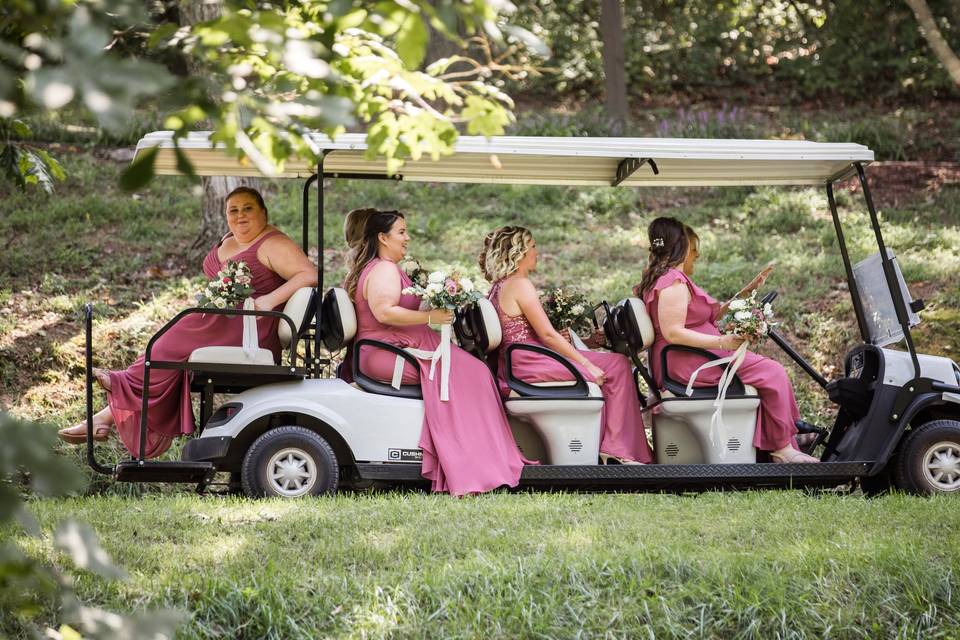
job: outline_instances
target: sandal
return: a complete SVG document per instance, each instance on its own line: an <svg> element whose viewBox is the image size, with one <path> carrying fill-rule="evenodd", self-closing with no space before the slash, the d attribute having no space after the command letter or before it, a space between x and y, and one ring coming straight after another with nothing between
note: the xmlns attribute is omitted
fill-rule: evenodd
<svg viewBox="0 0 960 640"><path fill-rule="evenodd" d="M109 370L101 368L92 368L92 374L96 381L105 391L109 392L111 391L110 372Z"/></svg>
<svg viewBox="0 0 960 640"><path fill-rule="evenodd" d="M770 453L770 458L776 463L818 463L821 461L814 457L792 448L782 453Z"/></svg>
<svg viewBox="0 0 960 640"><path fill-rule="evenodd" d="M599 455L601 465L619 464L622 465L643 465L644 463L629 459L615 456L610 454L601 453Z"/></svg>
<svg viewBox="0 0 960 640"><path fill-rule="evenodd" d="M87 442L87 425L85 420L73 426L58 430L58 437L65 442L72 444L83 444ZM112 425L100 423L94 423L93 436L93 441L106 441L111 431Z"/></svg>

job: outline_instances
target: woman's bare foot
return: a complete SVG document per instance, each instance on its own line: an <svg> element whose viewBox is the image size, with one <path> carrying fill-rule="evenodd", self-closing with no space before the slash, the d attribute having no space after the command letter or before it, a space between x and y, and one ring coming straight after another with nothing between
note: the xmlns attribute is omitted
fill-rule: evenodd
<svg viewBox="0 0 960 640"><path fill-rule="evenodd" d="M110 372L108 370L100 368L94 368L92 371L93 375L97 382L105 391L110 392L111 390Z"/></svg>
<svg viewBox="0 0 960 640"><path fill-rule="evenodd" d="M816 458L801 452L788 445L788 446L776 451L769 453L772 460L777 463L816 463L821 462Z"/></svg>
<svg viewBox="0 0 960 640"><path fill-rule="evenodd" d="M71 427L65 428L58 431L58 435L60 439L70 444L82 444L87 442L87 425L86 421L83 421ZM112 427L110 423L93 421L93 441L105 441L108 437Z"/></svg>

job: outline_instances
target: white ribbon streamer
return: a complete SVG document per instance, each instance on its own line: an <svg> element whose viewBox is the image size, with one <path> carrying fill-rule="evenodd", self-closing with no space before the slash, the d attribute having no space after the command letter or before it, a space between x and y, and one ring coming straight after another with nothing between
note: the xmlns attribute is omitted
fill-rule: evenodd
<svg viewBox="0 0 960 640"><path fill-rule="evenodd" d="M244 354L249 360L253 360L256 356L259 349L258 328L257 330L256 316L243 315L242 348ZM244 300L243 307L244 310L255 310L254 299L249 297Z"/></svg>
<svg viewBox="0 0 960 640"><path fill-rule="evenodd" d="M722 442L726 442L726 429L722 416L723 406L728 389L734 378L737 371L745 359L748 344L744 341L732 355L707 362L696 369L691 376L686 389L686 396L691 396L694 384L700 372L708 368L725 364L731 363L724 371L718 383L718 394L714 402L715 410L711 418L710 435L711 444L716 447L718 439ZM727 446L722 446L720 454L721 459L725 459L727 452Z"/></svg>
<svg viewBox="0 0 960 640"><path fill-rule="evenodd" d="M449 392L450 350L452 331L451 325L446 324L441 326L441 333L440 342L436 350L431 351L407 347L404 351L421 360L430 360L431 364L428 377L432 381L435 376L436 364L440 362L440 401L449 401ZM405 361L403 357L397 355L391 385L395 389L400 389Z"/></svg>
<svg viewBox="0 0 960 640"><path fill-rule="evenodd" d="M568 330L573 346L578 350L585 351L589 351L589 348L572 328Z"/></svg>

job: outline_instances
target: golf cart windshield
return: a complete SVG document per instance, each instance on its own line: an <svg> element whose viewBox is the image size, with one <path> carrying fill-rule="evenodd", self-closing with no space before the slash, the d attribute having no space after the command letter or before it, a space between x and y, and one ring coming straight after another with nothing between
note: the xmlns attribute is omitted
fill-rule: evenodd
<svg viewBox="0 0 960 640"><path fill-rule="evenodd" d="M884 273L880 253L878 252L854 265L853 271L869 334L868 342L881 347L901 341L904 336ZM919 316L912 309L913 301L893 252L887 248L887 255L893 263L897 280L904 303L908 313L910 328L920 323Z"/></svg>

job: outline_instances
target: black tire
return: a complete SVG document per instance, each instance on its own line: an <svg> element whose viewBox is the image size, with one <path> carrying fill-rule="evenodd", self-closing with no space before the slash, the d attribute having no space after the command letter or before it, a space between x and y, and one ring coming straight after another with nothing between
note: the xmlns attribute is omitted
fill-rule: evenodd
<svg viewBox="0 0 960 640"><path fill-rule="evenodd" d="M243 491L248 497L282 497L293 498L309 495L335 494L339 479L339 466L333 450L326 440L314 432L300 426L281 426L268 431L256 439L245 454L241 471ZM282 475L278 478L273 476L278 472Z"/></svg>
<svg viewBox="0 0 960 640"><path fill-rule="evenodd" d="M906 438L895 463L894 479L897 487L905 491L923 495L930 495L944 493L955 493L960 491L960 421L950 420L935 420L922 425L911 432Z"/></svg>
<svg viewBox="0 0 960 640"><path fill-rule="evenodd" d="M894 487L893 482L893 475L891 471L894 462L890 462L884 469L874 476L866 476L860 477L859 482L862 493L866 496L871 497L875 497L883 495L887 493Z"/></svg>

